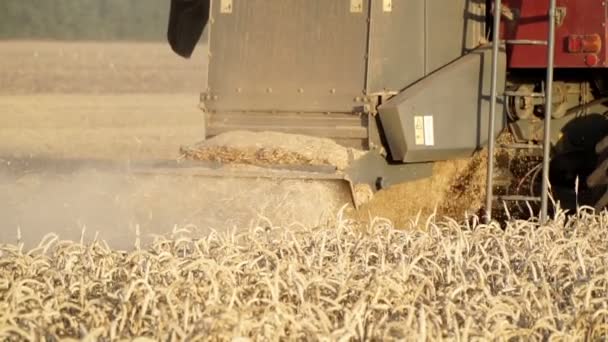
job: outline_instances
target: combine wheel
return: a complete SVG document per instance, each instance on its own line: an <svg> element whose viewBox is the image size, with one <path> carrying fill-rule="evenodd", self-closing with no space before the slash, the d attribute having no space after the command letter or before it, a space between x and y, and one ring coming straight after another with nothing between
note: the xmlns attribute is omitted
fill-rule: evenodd
<svg viewBox="0 0 608 342"><path fill-rule="evenodd" d="M596 210L603 210L608 204L608 136L605 136L596 146L596 153L598 157L597 162L597 166L593 172L587 177L587 184L589 188L593 190L594 196L593 206L594 206Z"/></svg>

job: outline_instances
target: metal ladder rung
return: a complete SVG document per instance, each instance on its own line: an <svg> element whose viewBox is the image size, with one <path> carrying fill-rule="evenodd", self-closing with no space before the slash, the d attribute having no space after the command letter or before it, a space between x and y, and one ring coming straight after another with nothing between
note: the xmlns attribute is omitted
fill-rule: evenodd
<svg viewBox="0 0 608 342"><path fill-rule="evenodd" d="M541 197L536 197L515 195L511 196L494 196L493 191L495 141L495 126L497 110L498 90L498 71L500 49L502 45L528 45L547 46L547 60L545 80L546 90L543 90L543 94L519 94L515 92L504 92L505 96L532 96L544 98L546 118L552 118L552 104L555 61L555 40L557 0L546 0L549 4L547 25L548 25L547 40L531 40L527 39L501 40L500 35L501 20L503 15L508 16L501 3L502 0L494 0L493 19L492 55L490 116L488 124L488 149L486 195L486 223L491 222L493 202L498 199L504 201L517 201L540 202L540 220L543 224L547 220L548 208L549 180L549 167L551 147L551 119L544 120L544 138L542 147L524 144L515 144L510 146L518 148L533 149L539 148L543 151L542 182Z"/></svg>
<svg viewBox="0 0 608 342"><path fill-rule="evenodd" d="M534 92L530 93L526 92L508 91L503 92L503 95L509 97L527 97L540 98L544 98L546 94L542 93L538 93Z"/></svg>
<svg viewBox="0 0 608 342"><path fill-rule="evenodd" d="M505 44L510 45L534 45L545 46L549 43L545 40L535 40L523 39L519 39L517 40L504 40Z"/></svg>
<svg viewBox="0 0 608 342"><path fill-rule="evenodd" d="M498 200L510 202L539 202L541 201L541 197L530 196L514 195L506 195L502 196L494 196L495 199Z"/></svg>
<svg viewBox="0 0 608 342"><path fill-rule="evenodd" d="M544 146L535 144L513 143L515 144L501 144L500 146L501 148L510 149L529 149L542 150Z"/></svg>

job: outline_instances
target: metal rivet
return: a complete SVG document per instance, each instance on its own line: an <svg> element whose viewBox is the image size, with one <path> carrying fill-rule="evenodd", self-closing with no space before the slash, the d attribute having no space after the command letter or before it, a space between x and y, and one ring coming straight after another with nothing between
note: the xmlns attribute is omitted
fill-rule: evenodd
<svg viewBox="0 0 608 342"><path fill-rule="evenodd" d="M335 94L336 93L336 89L334 88L333 87L330 91L330 93Z"/></svg>

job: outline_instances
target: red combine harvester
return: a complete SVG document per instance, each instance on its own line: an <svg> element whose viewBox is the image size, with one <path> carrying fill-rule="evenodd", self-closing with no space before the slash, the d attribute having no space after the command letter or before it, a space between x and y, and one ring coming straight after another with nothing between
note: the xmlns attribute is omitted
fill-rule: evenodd
<svg viewBox="0 0 608 342"><path fill-rule="evenodd" d="M608 61L606 45L608 13L605 2L586 0L577 1L559 0L539 1L508 0L494 2L494 28L501 27L494 33L493 41L505 42L507 57L507 86L510 91L505 92L506 110L510 123L511 131L519 142L543 142L543 180L540 194L542 219L546 218L549 184L554 183L558 199L578 197L580 191L582 202L600 209L608 204L604 188L607 177L603 163L606 128L605 108L606 92L605 71ZM492 201L492 166L489 162L487 206ZM498 44L494 44L494 54L497 54Z"/></svg>
<svg viewBox="0 0 608 342"><path fill-rule="evenodd" d="M551 194L566 207L583 204L604 208L608 203L606 192L608 140L604 139L608 132L606 68L608 64L606 2L594 0L412 0L173 0L168 37L174 51L184 57L190 57L205 27L208 31L209 74L205 91L201 94L201 106L206 113L207 139L235 131L274 132L329 139L341 145L362 150L363 157L353 158L348 167L323 169L298 168L298 177L345 180L350 185L356 206L361 203L355 190L366 185L372 193L395 184L431 176L430 166L437 161L464 158L487 146L489 150L486 217L492 219L492 207L507 202L539 202L540 219L546 220ZM497 165L494 157L497 149L535 155L538 162L525 172L530 191L523 193L513 190L513 181L521 183L515 174L508 183L494 182ZM515 141L508 144L496 144L496 135L509 130ZM272 176L281 174L281 165L262 165Z"/></svg>
<svg viewBox="0 0 608 342"><path fill-rule="evenodd" d="M608 57L606 47L606 4L601 1L584 0L556 1L555 24L555 68L603 68L607 66ZM502 39L515 40L543 41L547 39L548 35L547 13L549 13L549 1L504 0L503 14L509 17L502 20L501 33ZM508 67L512 69L529 68L547 68L547 47L543 45L510 45L508 49Z"/></svg>

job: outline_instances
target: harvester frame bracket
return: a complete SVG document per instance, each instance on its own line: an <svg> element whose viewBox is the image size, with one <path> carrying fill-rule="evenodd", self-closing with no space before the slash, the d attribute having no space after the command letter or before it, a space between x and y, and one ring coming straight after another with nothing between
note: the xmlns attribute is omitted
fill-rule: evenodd
<svg viewBox="0 0 608 342"><path fill-rule="evenodd" d="M393 164L387 161L385 157L371 150L364 156L353 162L345 171L350 181L354 184L367 184L371 186L374 192L384 189L396 184L423 179L432 176L434 163L411 163L405 164L397 163Z"/></svg>

